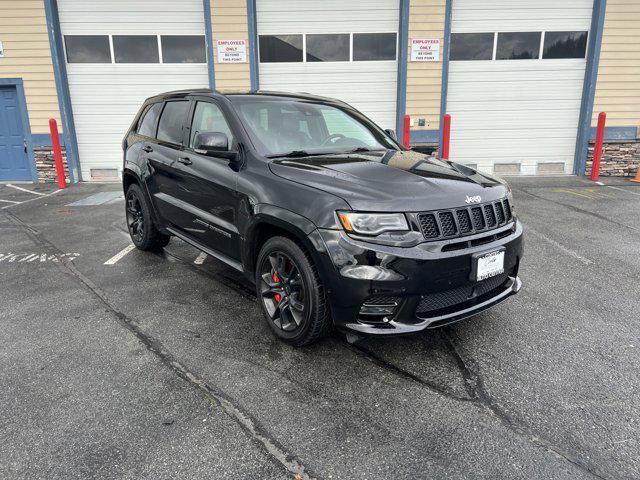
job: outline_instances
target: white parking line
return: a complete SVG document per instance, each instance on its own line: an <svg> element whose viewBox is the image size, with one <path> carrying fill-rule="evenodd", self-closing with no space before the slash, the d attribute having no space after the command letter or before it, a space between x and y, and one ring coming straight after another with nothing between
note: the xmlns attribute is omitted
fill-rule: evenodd
<svg viewBox="0 0 640 480"><path fill-rule="evenodd" d="M43 193L34 191L21 187L11 184L6 184L7 187L14 188L14 189L41 196L45 196L47 194Z"/></svg>
<svg viewBox="0 0 640 480"><path fill-rule="evenodd" d="M20 202L8 200L0 199L0 202L2 202L14 204L19 204Z"/></svg>
<svg viewBox="0 0 640 480"><path fill-rule="evenodd" d="M201 252L194 261L193 263L197 265L202 265L206 259L207 258L207 254L205 252Z"/></svg>
<svg viewBox="0 0 640 480"><path fill-rule="evenodd" d="M627 193L634 195L640 196L640 193L636 192L634 192L624 189L613 186L608 185L607 187L613 189Z"/></svg>
<svg viewBox="0 0 640 480"><path fill-rule="evenodd" d="M6 209L14 206L15 205L19 205L43 198L56 194L62 191L63 190L59 189L55 191L48 194L37 197L34 197L28 200L22 201L23 202L12 203L11 205L7 205L0 208L1 209Z"/></svg>
<svg viewBox="0 0 640 480"><path fill-rule="evenodd" d="M586 265L591 265L595 263L593 261L580 255L576 252L566 247L560 243L542 233L537 231L529 226L527 226L526 230L550 244L566 254L576 259L582 263Z"/></svg>
<svg viewBox="0 0 640 480"><path fill-rule="evenodd" d="M114 265L121 259L134 249L136 248L135 245L131 244L112 257L103 264L106 265Z"/></svg>

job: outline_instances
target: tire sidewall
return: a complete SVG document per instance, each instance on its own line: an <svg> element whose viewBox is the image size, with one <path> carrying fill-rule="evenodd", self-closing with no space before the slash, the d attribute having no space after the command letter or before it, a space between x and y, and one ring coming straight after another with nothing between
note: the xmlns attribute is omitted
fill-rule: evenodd
<svg viewBox="0 0 640 480"><path fill-rule="evenodd" d="M138 198L142 212L144 227L144 233L141 240L138 243L131 234L128 223L128 218L127 221L127 230L128 230L132 241L137 248L144 249L152 248L154 227L149 206L145 195L141 188L136 184L132 184L127 190L125 197L125 215L130 195L134 195Z"/></svg>
<svg viewBox="0 0 640 480"><path fill-rule="evenodd" d="M258 300L265 320L273 332L281 339L293 345L303 343L314 323L319 315L318 309L320 290L308 257L296 243L289 239L284 237L274 237L267 241L260 251L256 264L255 273L256 291L258 296ZM266 257L273 251L281 251L289 256L295 263L302 277L303 282L308 301L309 312L305 316L302 327L290 332L284 331L277 327L269 317L265 307L259 290L259 286L261 281L261 271L262 265Z"/></svg>

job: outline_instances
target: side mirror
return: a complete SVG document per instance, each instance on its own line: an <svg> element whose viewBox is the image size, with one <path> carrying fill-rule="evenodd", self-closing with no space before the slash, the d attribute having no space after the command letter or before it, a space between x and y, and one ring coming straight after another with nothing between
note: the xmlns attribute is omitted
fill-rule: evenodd
<svg viewBox="0 0 640 480"><path fill-rule="evenodd" d="M394 130L392 129L385 129L385 132L391 137L395 140L397 140L396 134Z"/></svg>
<svg viewBox="0 0 640 480"><path fill-rule="evenodd" d="M203 132L197 134L194 140L194 151L199 154L224 158L230 159L231 160L236 158L238 152L230 151L229 148L229 141L227 135L221 132Z"/></svg>

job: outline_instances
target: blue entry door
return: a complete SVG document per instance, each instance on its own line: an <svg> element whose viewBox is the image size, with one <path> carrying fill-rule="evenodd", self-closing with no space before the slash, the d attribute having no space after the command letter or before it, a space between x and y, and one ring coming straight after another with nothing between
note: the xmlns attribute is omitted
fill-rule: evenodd
<svg viewBox="0 0 640 480"><path fill-rule="evenodd" d="M15 87L0 86L0 181L32 180L29 164L29 160L25 146L25 134L18 101L17 91Z"/></svg>

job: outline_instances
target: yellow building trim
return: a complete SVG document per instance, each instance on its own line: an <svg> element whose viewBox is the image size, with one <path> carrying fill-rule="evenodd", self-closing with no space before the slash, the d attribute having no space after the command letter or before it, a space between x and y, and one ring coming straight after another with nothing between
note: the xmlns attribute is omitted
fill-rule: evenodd
<svg viewBox="0 0 640 480"><path fill-rule="evenodd" d="M640 127L640 2L631 2L627 0L608 0L606 10L603 36L592 124L596 125L599 112L603 111L607 113L607 126L631 126Z"/></svg>
<svg viewBox="0 0 640 480"><path fill-rule="evenodd" d="M32 134L49 133L48 118L55 118L61 126L58 102L45 16L44 1L12 0L0 0L0 40L3 44L5 54L4 58L0 58L0 78L23 78L27 106Z"/></svg>
<svg viewBox="0 0 640 480"><path fill-rule="evenodd" d="M411 0L409 11L409 40L407 72L407 96L406 113L410 115L414 121L413 130L423 129L428 130L438 130L439 125L442 77L442 47L444 43L444 33L446 0ZM439 62L411 62L411 41L414 38L440 39L441 45L441 57ZM421 117L427 121L424 127L418 126L418 121Z"/></svg>
<svg viewBox="0 0 640 480"><path fill-rule="evenodd" d="M221 91L248 90L250 86L250 78L248 24L246 2L239 2L235 0L211 0L214 59L216 89ZM216 40L245 40L247 44L247 62L240 64L218 63Z"/></svg>

